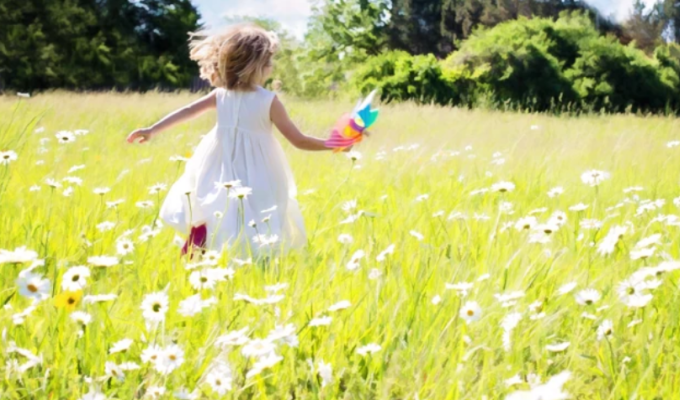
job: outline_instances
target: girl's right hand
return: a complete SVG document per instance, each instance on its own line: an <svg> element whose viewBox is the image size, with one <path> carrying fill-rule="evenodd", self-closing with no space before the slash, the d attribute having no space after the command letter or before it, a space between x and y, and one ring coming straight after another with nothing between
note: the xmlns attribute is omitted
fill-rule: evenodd
<svg viewBox="0 0 680 400"><path fill-rule="evenodd" d="M150 128L143 128L134 131L128 135L127 139L126 139L128 143L134 143L138 138L142 138L138 142L138 143L142 143L146 142L152 138L153 134L153 130Z"/></svg>

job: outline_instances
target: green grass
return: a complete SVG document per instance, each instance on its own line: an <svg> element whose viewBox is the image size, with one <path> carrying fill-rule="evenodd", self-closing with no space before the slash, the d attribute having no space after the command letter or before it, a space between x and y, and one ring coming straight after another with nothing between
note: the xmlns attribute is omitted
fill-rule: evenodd
<svg viewBox="0 0 680 400"><path fill-rule="evenodd" d="M50 280L55 295L61 292L62 275L71 266L88 265L88 256L116 254L116 241L128 228L136 250L110 269L93 267L84 295L117 293L115 302L77 305L93 318L83 331L52 298L40 302L22 325L14 325L12 316L32 304L17 292L17 276L27 265L1 264L0 286L2 344L0 352L1 398L78 399L90 389L85 377L92 377L108 398L141 398L148 386L166 386L165 399L181 386L202 391L202 398L219 398L201 378L217 357L230 362L234 388L223 398L302 399L497 399L517 390L528 390L527 375L538 374L543 382L564 370L573 372L564 390L579 399L672 399L680 390L679 293L677 272L666 273L648 305L639 309L626 308L615 291L619 283L641 268L680 257L678 226L652 221L660 215L679 213L672 200L680 195L680 148L667 148L666 142L680 138L677 119L626 115L561 117L401 105L385 106L371 138L356 148L364 154L356 169L344 155L301 152L284 145L297 182L309 240L307 248L263 265L238 266L225 253L219 265L236 269L232 279L202 292L203 298L215 296L218 303L190 318L177 313L179 302L195 293L169 227L145 242L139 241L142 226L152 224L163 196L149 196L148 187L159 182L173 184L184 165L168 160L173 155L187 155L214 123L214 116L205 117L162 134L147 145L127 145L123 139L132 129L148 125L196 96L155 94L139 95L54 93L27 99L0 97L0 150L15 150L19 159L0 169L0 249L12 250L21 245L37 252L46 265L35 270ZM252 365L237 347L222 355L213 343L220 334L247 327L250 338L264 338L276 324L295 324L300 346L276 346L284 360L253 378L244 377ZM283 99L301 130L321 137L350 104ZM544 206L548 211L535 216L544 223L554 211L566 211L568 219L547 244L528 243L530 233L502 227ZM139 357L151 341L161 345L176 343L185 351L185 362L165 377ZM144 295L166 289L171 302L166 321L156 329L146 326L140 309ZM264 285L288 282L284 300L274 305L256 305L234 300L236 292L265 298ZM27 362L26 357L10 351L9 341L42 357L42 363L20 374L9 370L10 361ZM629 228L610 256L599 255L596 249L612 226L628 224ZM640 239L661 233L655 254L646 260L631 260L630 253ZM137 362L142 368L126 372L125 380L104 379L106 362ZM501 320L514 311L522 314L507 352L503 347ZM44 184L47 178L62 180L67 175L84 179L69 198L62 195L68 184L54 191ZM592 168L611 172L611 177L596 189L581 182L580 174ZM365 214L353 224L339 224L346 216L340 205L355 198ZM593 306L577 305L574 295L586 287L598 290L603 298ZM466 300L480 303L481 318L468 324L458 314ZM472 190L490 187L501 180L515 183L515 191L470 196ZM56 143L56 131L86 129L91 132L68 144ZM332 365L333 381L324 387L309 361L316 367L321 360ZM516 304L505 309L493 294L525 291ZM641 200L666 199L662 208L635 215ZM127 352L109 355L110 345L126 337L135 341ZM597 341L597 327L606 319L613 321L613 336ZM356 272L345 269L351 255L359 249L367 253ZM589 217L604 221L602 230L582 230L578 222ZM472 290L463 298L445 283L473 282ZM376 342L382 349L366 358L356 353L358 346ZM310 318L329 315L333 318L329 326L307 327ZM545 318L532 320L528 306L540 300ZM568 341L571 345L561 354L548 351L546 345ZM352 303L348 309L327 313L328 307L344 299ZM558 288L571 281L579 285L570 294L557 295ZM107 220L116 223L113 230L101 233L95 226ZM507 388L504 381L518 373L525 382ZM392 243L395 251L380 263L375 258ZM546 192L561 185L565 194L550 199ZM344 232L353 236L352 244L340 244L337 237ZM579 213L567 209L581 201L590 207ZM152 199L155 208L140 209L134 203ZM512 203L512 215L498 212L504 201ZM501 166L491 163L496 151L506 160ZM104 202L125 199L116 209L108 209ZM642 186L644 191L623 194L625 187ZM105 186L112 190L101 197L92 191ZM453 211L467 215L465 219L447 219ZM86 168L68 175L68 169L82 163ZM409 233L413 230L425 236L421 242ZM594 315L595 321L582 317L584 311ZM50 138L41 152L40 138Z"/></svg>

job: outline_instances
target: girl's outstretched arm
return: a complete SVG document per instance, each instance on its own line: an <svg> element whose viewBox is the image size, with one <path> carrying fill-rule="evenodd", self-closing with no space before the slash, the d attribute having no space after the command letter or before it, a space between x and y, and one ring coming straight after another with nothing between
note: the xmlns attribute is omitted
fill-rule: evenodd
<svg viewBox="0 0 680 400"><path fill-rule="evenodd" d="M299 149L313 151L332 150L325 145L325 141L322 139L308 136L303 134L299 130L290 119L283 105L277 97L274 97L270 111L270 117L272 121L285 138L294 146Z"/></svg>
<svg viewBox="0 0 680 400"><path fill-rule="evenodd" d="M141 138L138 143L143 143L147 141L153 136L173 126L194 118L209 110L216 108L216 92L212 91L211 93L194 102L167 115L152 126L147 128L138 129L128 135L127 141L132 144L136 139Z"/></svg>

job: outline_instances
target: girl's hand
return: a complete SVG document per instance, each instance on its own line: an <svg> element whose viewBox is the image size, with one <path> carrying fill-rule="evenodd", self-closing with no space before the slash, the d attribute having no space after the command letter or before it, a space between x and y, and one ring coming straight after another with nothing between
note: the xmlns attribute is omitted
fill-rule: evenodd
<svg viewBox="0 0 680 400"><path fill-rule="evenodd" d="M142 138L137 143L144 143L150 140L154 133L152 128L143 128L134 131L128 135L127 139L126 139L128 143L134 143L138 138Z"/></svg>

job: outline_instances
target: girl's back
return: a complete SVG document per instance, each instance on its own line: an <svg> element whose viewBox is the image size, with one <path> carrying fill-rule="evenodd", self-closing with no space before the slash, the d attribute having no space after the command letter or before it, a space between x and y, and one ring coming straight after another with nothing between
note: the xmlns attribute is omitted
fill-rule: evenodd
<svg viewBox="0 0 680 400"><path fill-rule="evenodd" d="M271 134L272 124L270 117L270 110L275 94L259 86L258 85L254 91L233 91L222 88L216 90L216 102L218 117L217 123L219 130L223 132L232 131L235 126L243 131L254 134Z"/></svg>

